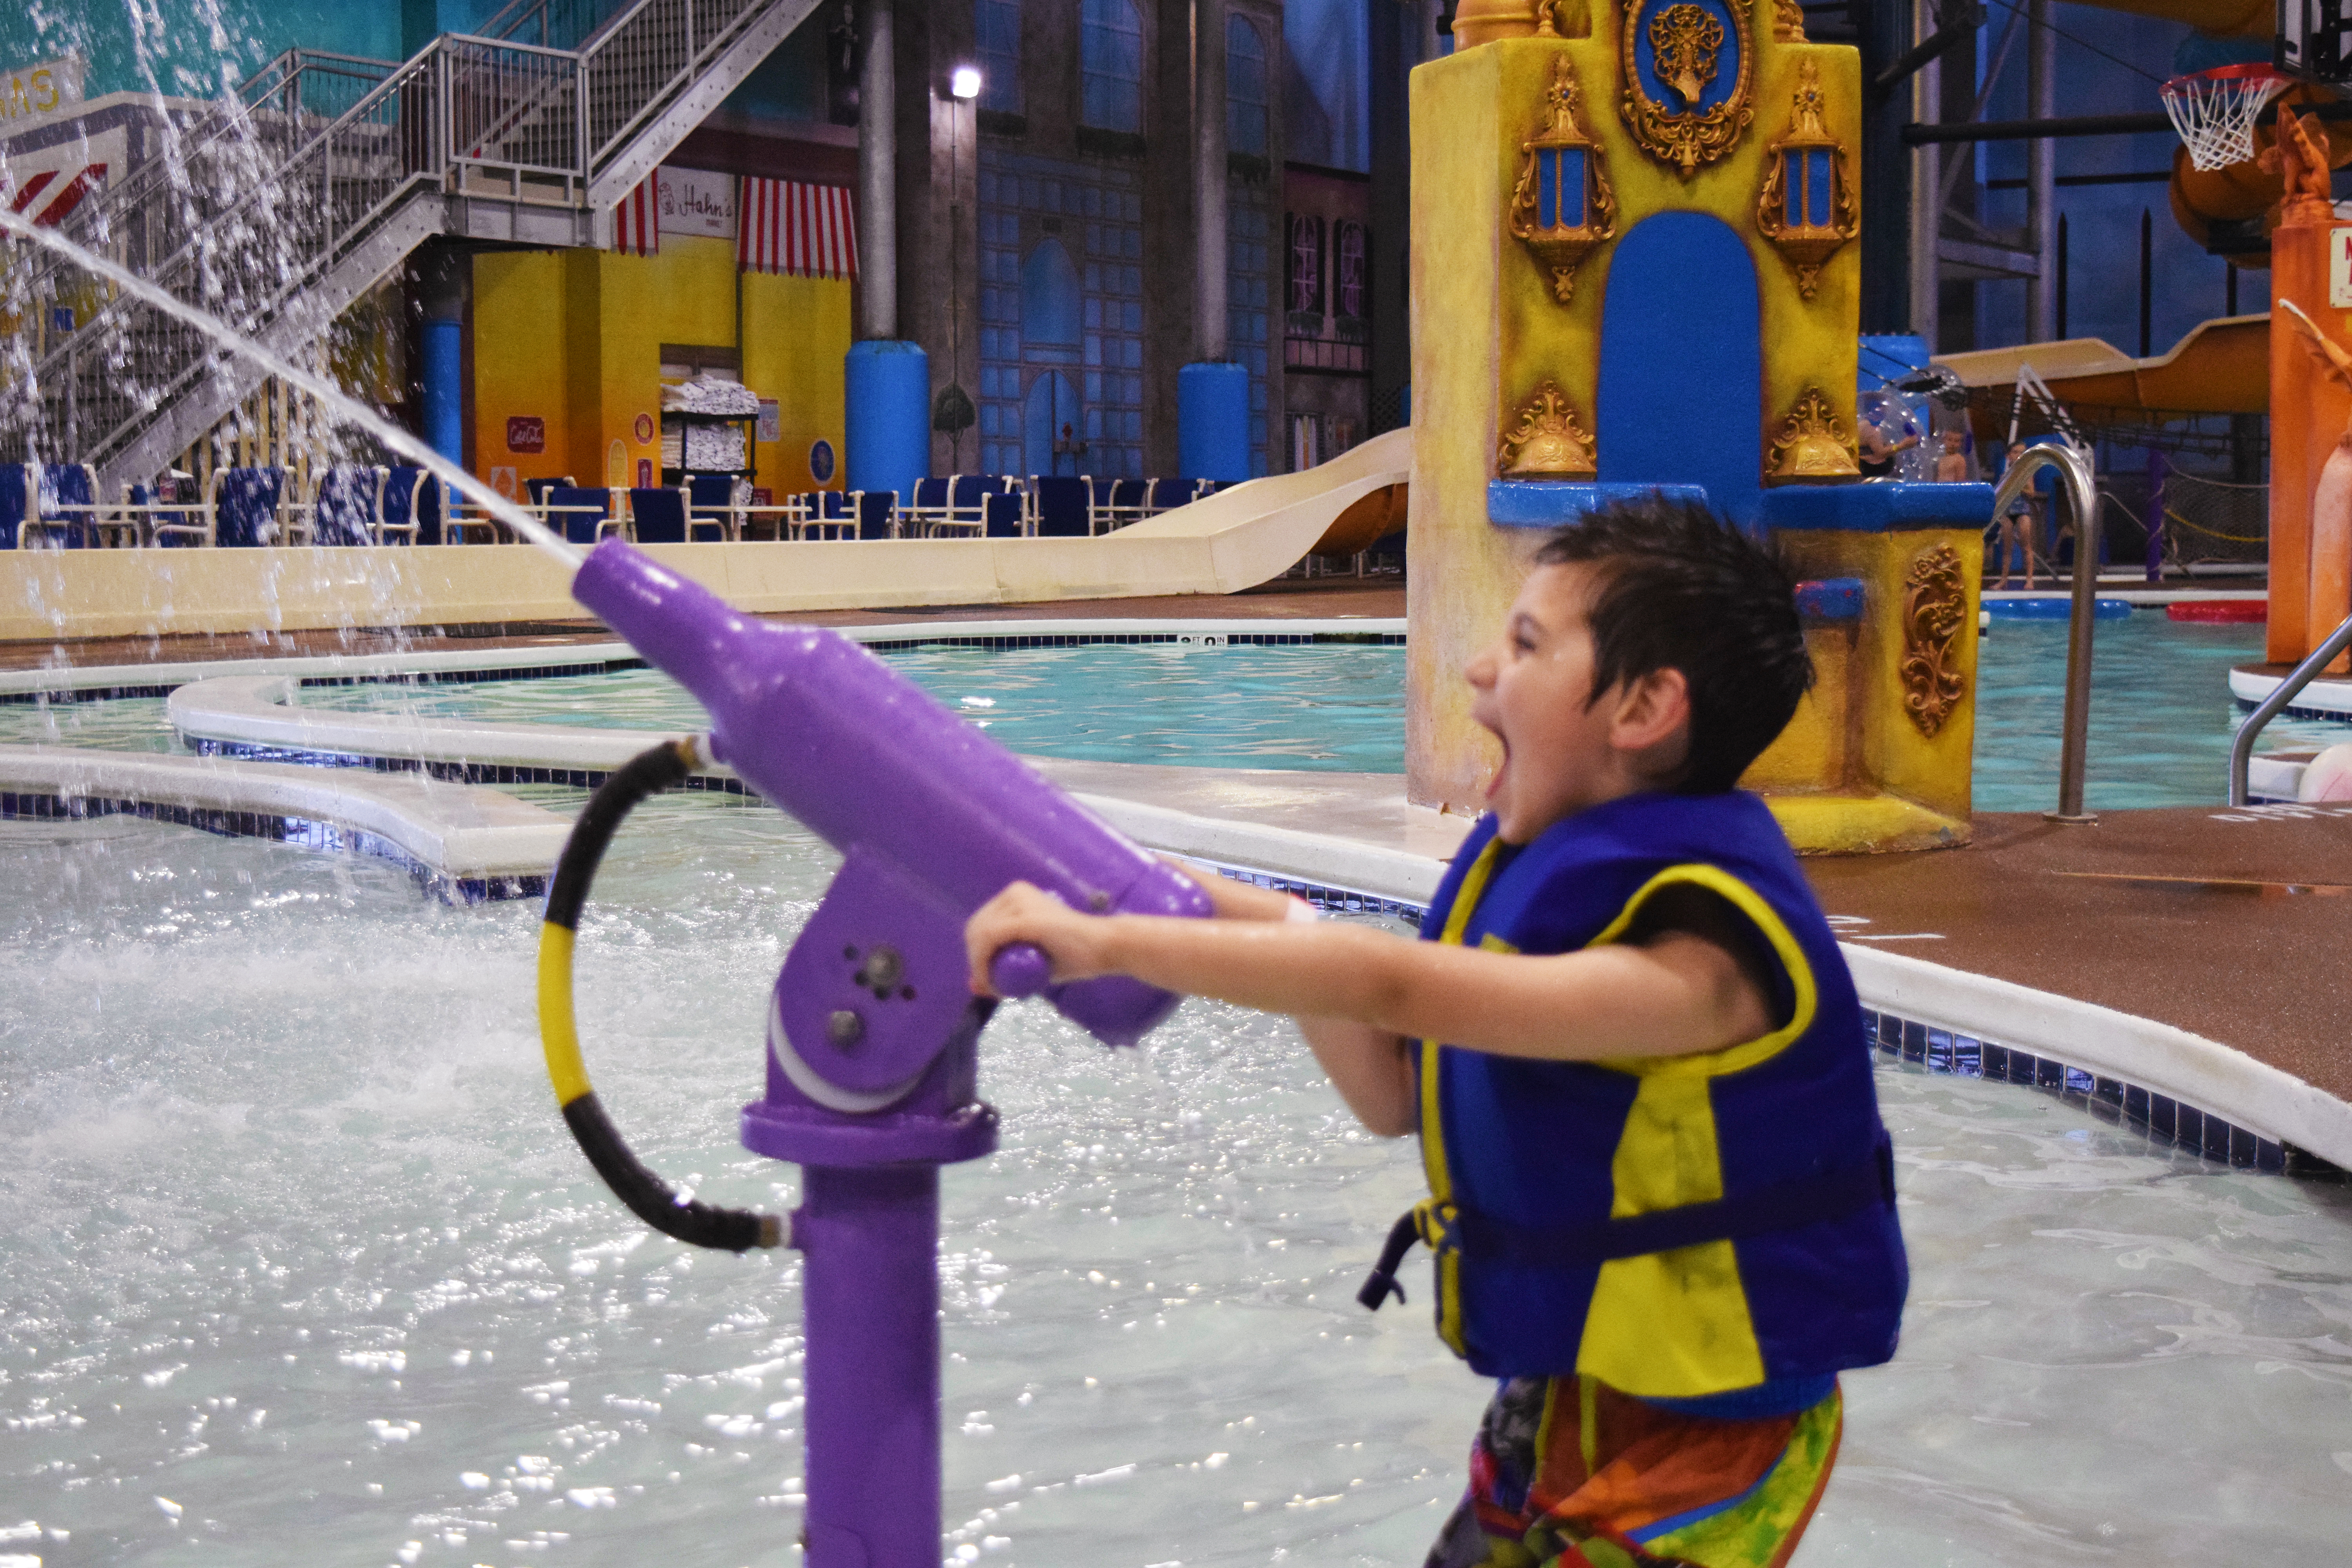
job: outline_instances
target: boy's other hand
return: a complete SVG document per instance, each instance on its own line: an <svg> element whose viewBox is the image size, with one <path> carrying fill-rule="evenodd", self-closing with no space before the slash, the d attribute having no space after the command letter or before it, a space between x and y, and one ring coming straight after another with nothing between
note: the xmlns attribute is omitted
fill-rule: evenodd
<svg viewBox="0 0 2352 1568"><path fill-rule="evenodd" d="M988 971L994 955L1007 945L1026 942L1045 952L1049 960L1052 981L1058 984L1088 978L1106 972L1102 952L1105 920L1071 910L1050 893L1024 881L1016 881L975 911L967 923L965 936L971 967L970 986L975 995L996 996Z"/></svg>

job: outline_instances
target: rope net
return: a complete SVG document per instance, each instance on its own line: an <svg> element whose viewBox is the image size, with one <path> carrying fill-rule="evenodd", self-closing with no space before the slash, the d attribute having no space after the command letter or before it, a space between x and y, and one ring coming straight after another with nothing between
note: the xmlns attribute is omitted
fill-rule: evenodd
<svg viewBox="0 0 2352 1568"><path fill-rule="evenodd" d="M2203 478L2177 469L2167 472L2163 483L2164 517L2172 553L2183 563L2264 563L2268 557L2269 487L2265 484L2237 484Z"/></svg>

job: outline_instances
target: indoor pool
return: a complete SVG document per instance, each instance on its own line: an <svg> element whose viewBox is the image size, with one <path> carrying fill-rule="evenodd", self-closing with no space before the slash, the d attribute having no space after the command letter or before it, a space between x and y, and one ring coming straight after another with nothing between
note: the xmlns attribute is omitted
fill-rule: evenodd
<svg viewBox="0 0 2352 1568"><path fill-rule="evenodd" d="M693 1253L646 1232L607 1197L563 1132L540 1066L531 1001L535 906L432 904L394 867L124 820L0 824L0 1557L100 1564L316 1563L783 1565L795 1561L801 1468L795 1258ZM982 1087L1005 1115L1002 1152L945 1173L946 1488L951 1563L1388 1565L1415 1561L1461 1486L1464 1447L1486 1391L1436 1344L1416 1261L1411 1309L1368 1316L1351 1298L1391 1218L1423 1190L1412 1147L1362 1135L1282 1025L1195 1002L1139 1051L1110 1055L1035 1005L1006 1008L983 1042ZM1902 1356L1850 1380L1846 1450L1799 1564L2317 1562L2338 1552L2352 1463L2352 1194L2181 1160L2029 1089L1887 1068L1878 1078L1898 1148L1915 1275ZM734 1108L757 1088L764 989L832 858L777 814L720 796L656 800L620 840L583 929L583 1028L604 1099L651 1163L720 1200L789 1206L795 1173L735 1146Z"/></svg>
<svg viewBox="0 0 2352 1568"><path fill-rule="evenodd" d="M1319 771L1402 772L1404 648L1359 644L1202 647L1103 645L999 650L949 646L891 650L882 656L1015 751L1074 759ZM2170 623L2159 611L2141 610L2097 626L2086 795L2093 809L2214 804L2225 798L2229 745L2241 714L2226 689L2229 667L2261 658L2263 627ZM606 674L430 685L378 682L300 688L295 700L307 707L625 729L682 730L704 723L698 706L658 671L631 670ZM2002 621L1983 644L1976 754L1977 809L2037 811L2054 805L2066 651L2063 623ZM34 742L135 750L176 750L158 698L88 702L0 704L0 743ZM2352 725L2281 718L2265 730L2264 751L2352 740Z"/></svg>

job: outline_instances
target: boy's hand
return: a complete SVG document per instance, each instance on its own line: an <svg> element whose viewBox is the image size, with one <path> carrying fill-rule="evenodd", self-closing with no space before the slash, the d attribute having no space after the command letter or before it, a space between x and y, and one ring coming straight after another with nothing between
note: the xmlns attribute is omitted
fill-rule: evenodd
<svg viewBox="0 0 2352 1568"><path fill-rule="evenodd" d="M1018 942L1031 943L1047 954L1055 984L1090 978L1107 971L1103 950L1107 920L1074 911L1054 896L1024 881L1016 881L974 912L968 921L965 935L971 968L970 985L974 995L996 996L988 972L992 958L1003 947Z"/></svg>

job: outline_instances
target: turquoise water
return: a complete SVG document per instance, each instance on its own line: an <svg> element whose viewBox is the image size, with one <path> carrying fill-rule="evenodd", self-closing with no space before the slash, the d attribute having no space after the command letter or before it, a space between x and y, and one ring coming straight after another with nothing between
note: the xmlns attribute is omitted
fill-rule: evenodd
<svg viewBox="0 0 2352 1568"><path fill-rule="evenodd" d="M1202 766L1398 773L1403 771L1404 648L1330 644L1211 648L1116 645L1007 650L934 647L882 656L1014 751L1057 757ZM2240 715L2226 688L2229 667L2262 658L2263 628L2170 623L2159 611L2143 610L2097 625L2086 796L2093 809L2213 804L2225 798L2228 748ZM703 721L698 706L657 671L442 686L386 684L302 688L296 700L305 707L481 721L653 730L693 729ZM2042 810L2055 804L2065 658L2063 623L1998 622L1983 644L1975 758L1979 810ZM0 706L0 741L155 751L177 750L158 699ZM2263 751L2352 741L2352 725L2281 719L2265 731Z"/></svg>

